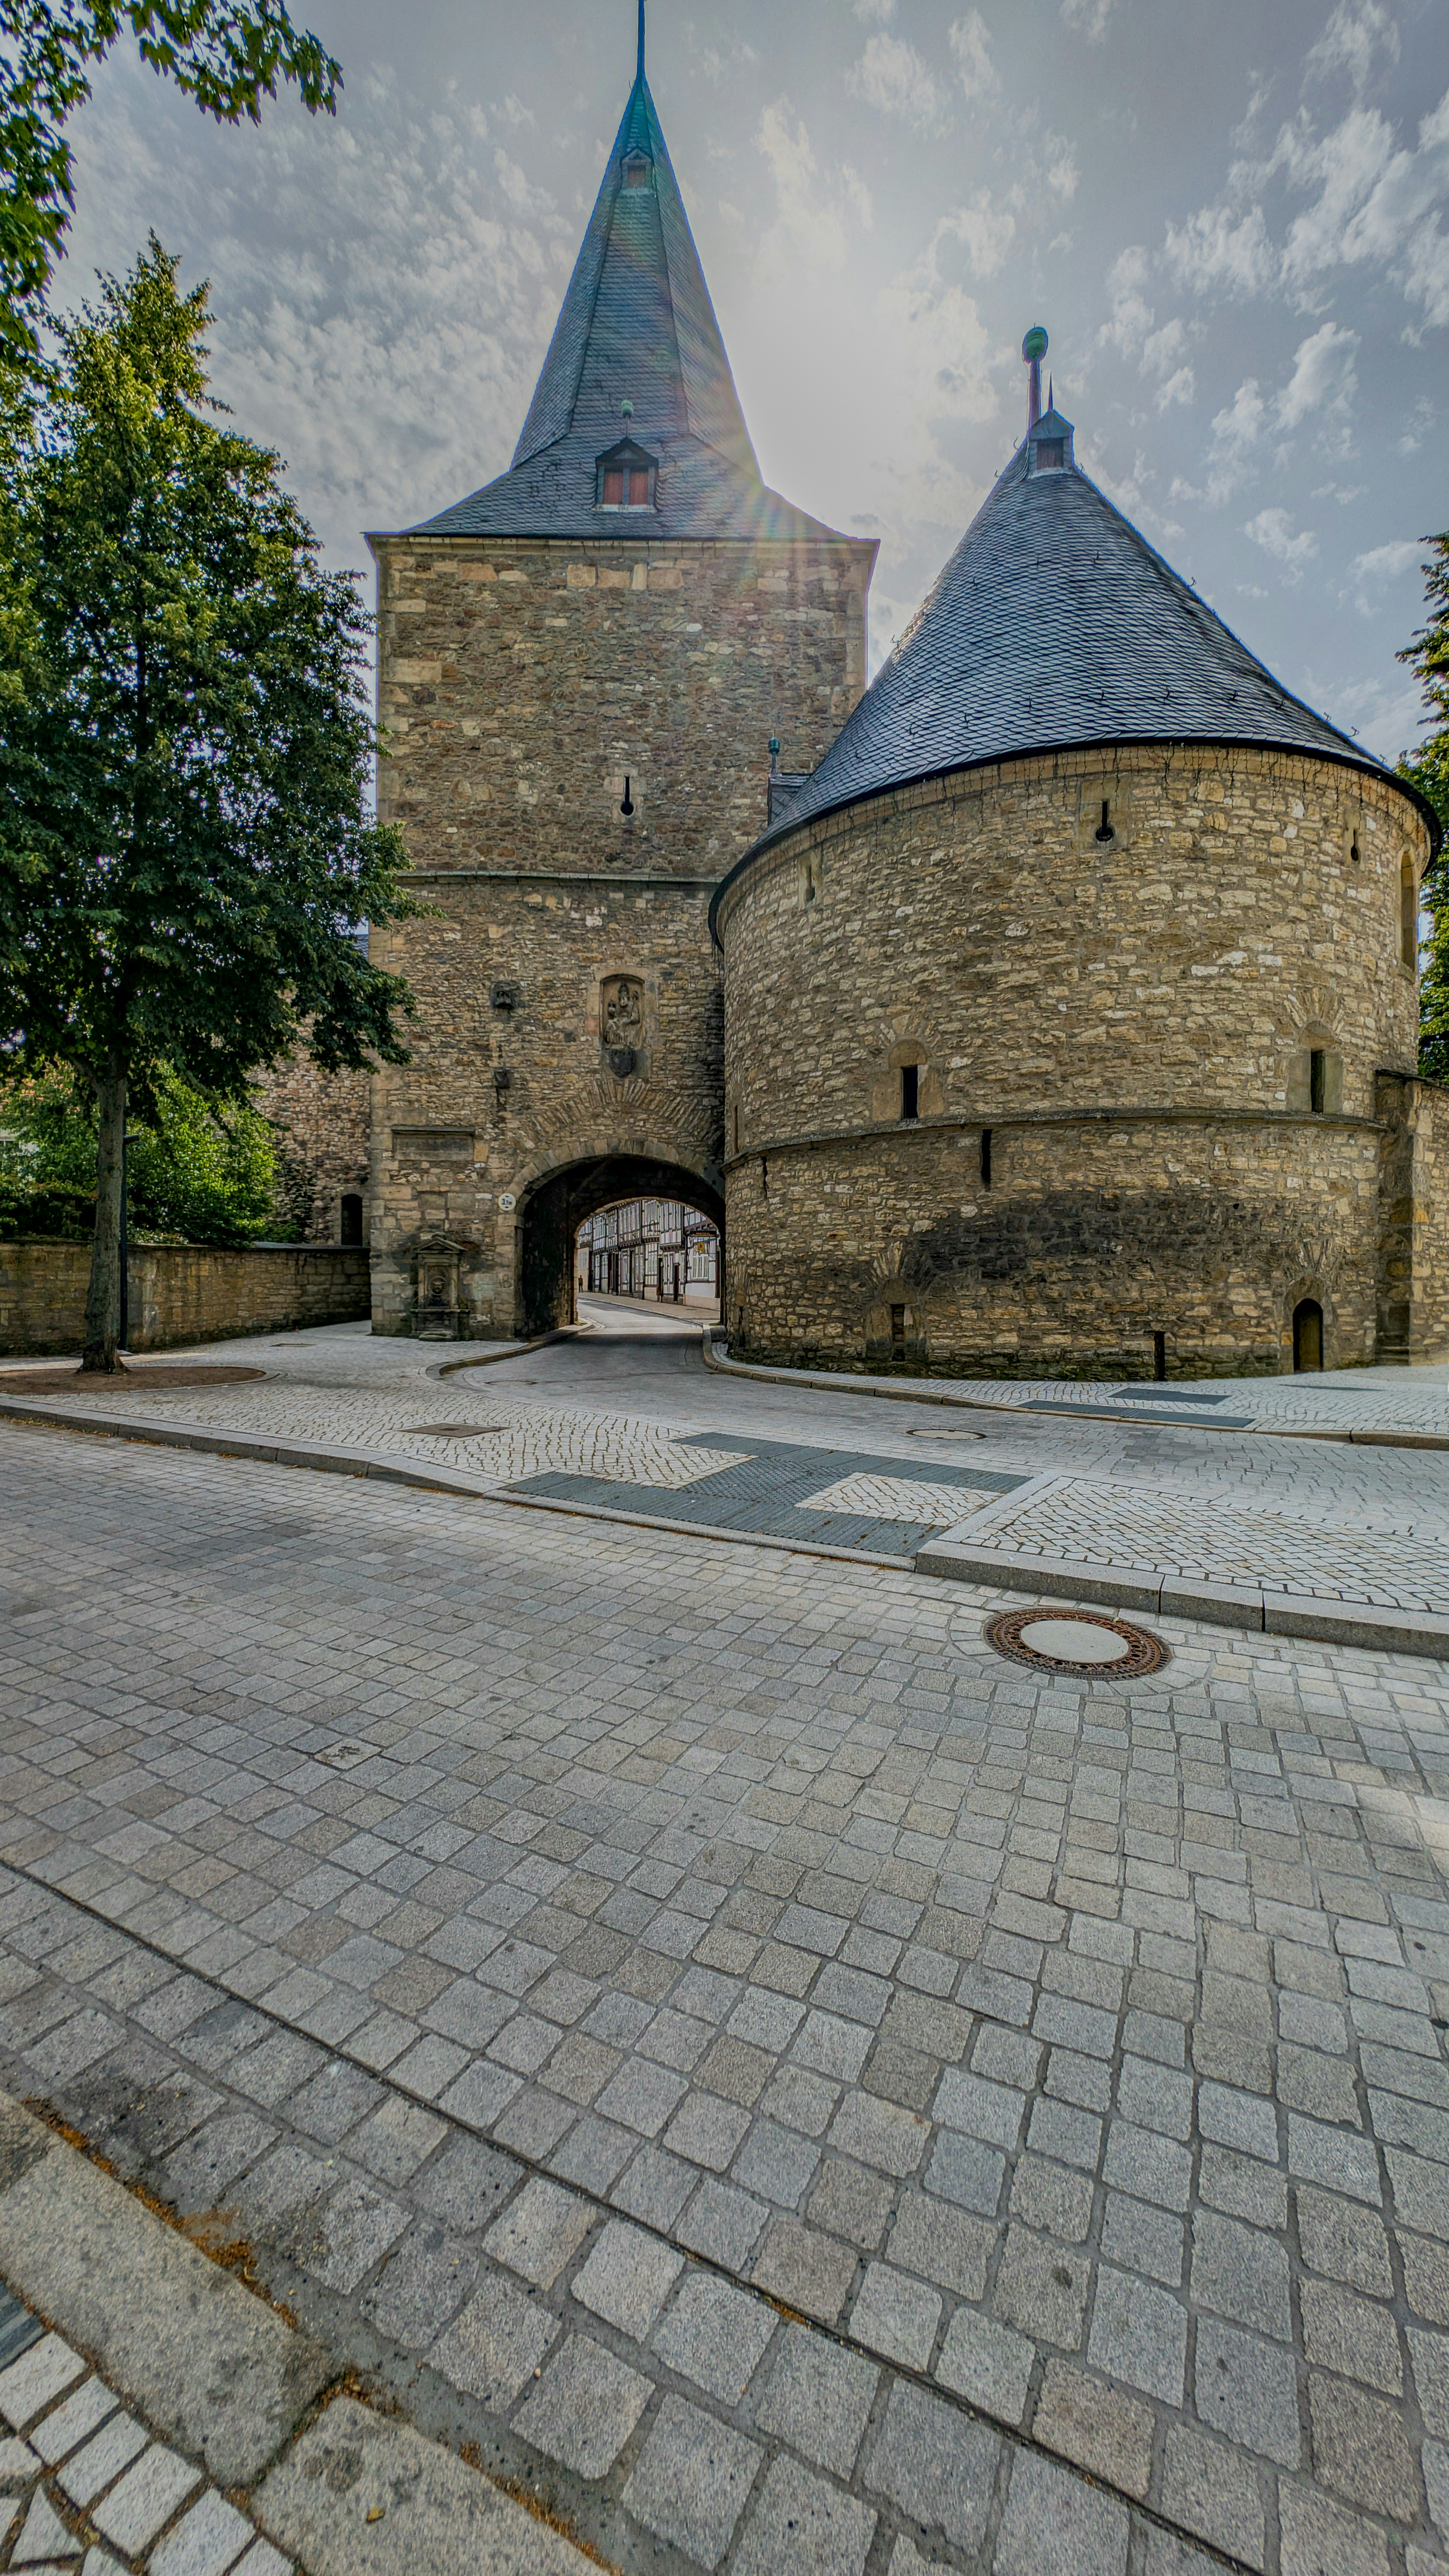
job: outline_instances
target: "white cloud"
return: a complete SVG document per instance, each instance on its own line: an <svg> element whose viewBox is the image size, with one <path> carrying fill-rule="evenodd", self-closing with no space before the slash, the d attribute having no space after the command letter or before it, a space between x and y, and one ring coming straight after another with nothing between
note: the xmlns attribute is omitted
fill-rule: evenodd
<svg viewBox="0 0 1449 2576"><path fill-rule="evenodd" d="M1423 444L1435 423L1435 409L1428 396L1421 393L1416 399L1404 430L1397 442L1399 452L1406 456L1416 453Z"/></svg>
<svg viewBox="0 0 1449 2576"><path fill-rule="evenodd" d="M1426 551L1423 540L1393 540L1366 550L1355 557L1349 566L1347 582L1338 595L1343 601L1351 603L1360 616L1370 620L1384 609L1386 593L1420 574ZM1416 578L1415 591L1421 586Z"/></svg>
<svg viewBox="0 0 1449 2576"><path fill-rule="evenodd" d="M1164 254L1181 283L1196 294L1258 295L1277 287L1302 306L1321 304L1325 282L1337 271L1358 268L1383 274L1411 304L1421 306L1424 325L1449 324L1449 236L1440 219L1449 196L1449 98L1449 93L1421 120L1414 146L1399 145L1394 126L1380 111L1356 103L1332 130L1320 136L1303 110L1283 126L1266 160L1235 164L1223 199L1166 228ZM1280 242L1274 240L1266 203L1273 191L1313 199L1289 220Z"/></svg>
<svg viewBox="0 0 1449 2576"><path fill-rule="evenodd" d="M1266 410L1256 379L1247 379L1238 388L1231 403L1213 418L1212 429L1215 445L1228 455L1239 455L1255 444L1262 431Z"/></svg>
<svg viewBox="0 0 1449 2576"><path fill-rule="evenodd" d="M277 447L333 562L365 562L357 530L416 522L504 470L519 432L577 246L578 218L530 180L493 137L516 118L447 100L421 115L385 67L352 79L340 117L310 119L286 98L269 107L260 128L218 134L190 110L170 103L140 66L112 63L77 129L78 213L61 296L87 293L93 268L128 265L152 224L170 248L185 251L184 281L208 272L213 284L212 373L245 433Z"/></svg>
<svg viewBox="0 0 1449 2576"><path fill-rule="evenodd" d="M854 15L861 21L868 24L887 25L894 20L896 9L896 0L854 0Z"/></svg>
<svg viewBox="0 0 1449 2576"><path fill-rule="evenodd" d="M1243 380L1232 400L1213 417L1208 479L1203 497L1214 507L1222 506L1251 476L1259 443L1270 428L1286 436L1311 418L1319 431L1319 440L1341 448L1347 433L1348 416L1357 387L1355 358L1360 336L1330 321L1299 344L1288 380L1275 394L1265 398L1256 377Z"/></svg>
<svg viewBox="0 0 1449 2576"><path fill-rule="evenodd" d="M861 259L859 235L844 184L788 101L781 100L761 119L760 140L776 195L776 212L759 246L749 291L754 389L741 385L769 477L838 527L853 527L867 503L870 531L883 534L887 547L871 604L872 658L889 642L984 495L963 454L963 433L995 417L999 406L995 371L1001 355L970 291L938 268L937 249L961 237L955 219L934 225L919 256L893 274L872 275Z"/></svg>
<svg viewBox="0 0 1449 2576"><path fill-rule="evenodd" d="M763 110L757 138L775 185L779 213L768 237L775 256L795 262L802 259L815 268L838 273L846 268L851 254L846 206L853 201L859 214L859 200L847 182L838 196L821 187L819 169L804 121L796 117L790 101L783 97Z"/></svg>
<svg viewBox="0 0 1449 2576"><path fill-rule="evenodd" d="M1300 572L1304 564L1318 553L1318 540L1310 530L1294 531L1289 513L1281 507L1264 508L1245 525L1244 532L1252 542L1287 567L1292 575Z"/></svg>
<svg viewBox="0 0 1449 2576"><path fill-rule="evenodd" d="M991 60L989 32L979 9L973 7L950 26L948 40L956 63L961 87L969 99L990 100L999 94L1000 84Z"/></svg>
<svg viewBox="0 0 1449 2576"><path fill-rule="evenodd" d="M1083 34L1089 42L1099 42L1103 39L1115 0L1061 0L1061 18L1067 26Z"/></svg>
<svg viewBox="0 0 1449 2576"><path fill-rule="evenodd" d="M882 32L870 37L861 58L847 75L847 86L866 103L886 113L901 116L921 131L938 132L945 122L944 103L940 87L926 62L910 43Z"/></svg>
<svg viewBox="0 0 1449 2576"><path fill-rule="evenodd" d="M1394 762L1421 735L1428 721L1420 690L1415 682L1396 678L1389 680L1376 677L1341 687L1336 702L1342 716L1350 720L1350 730L1358 732L1366 747L1388 762Z"/></svg>
<svg viewBox="0 0 1449 2576"><path fill-rule="evenodd" d="M1359 335L1330 321L1298 345L1291 377L1274 399L1274 418L1279 429L1289 432L1313 415L1325 424L1346 419L1357 390L1355 353L1360 344Z"/></svg>
<svg viewBox="0 0 1449 2576"><path fill-rule="evenodd" d="M1110 318L1098 333L1101 341L1115 346L1124 357L1135 360L1140 377L1158 379L1155 401L1159 412L1192 401L1196 388L1195 370L1187 361L1188 329L1179 316L1157 327L1155 312L1144 291L1149 281L1151 264L1146 250L1135 244L1120 253L1109 274L1108 287L1112 301Z"/></svg>
<svg viewBox="0 0 1449 2576"><path fill-rule="evenodd" d="M1124 356L1138 356L1156 317L1143 292L1150 278L1151 263L1146 249L1132 244L1119 254L1108 275L1107 285L1111 301L1111 318L1101 328L1100 339L1115 345Z"/></svg>
<svg viewBox="0 0 1449 2576"><path fill-rule="evenodd" d="M1067 138L1048 132L1043 139L1043 173L1047 186L1063 201L1069 201L1075 194L1081 175L1071 145Z"/></svg>
<svg viewBox="0 0 1449 2576"><path fill-rule="evenodd" d="M1400 48L1398 29L1380 0L1338 0L1323 32L1308 54L1306 68L1308 75L1324 78L1346 71L1356 90L1364 88L1371 74L1376 55L1381 47L1389 63L1398 62Z"/></svg>
<svg viewBox="0 0 1449 2576"><path fill-rule="evenodd" d="M1424 540L1414 539L1387 542L1358 555L1350 567L1351 576L1357 587L1380 586L1411 571L1417 572L1425 557Z"/></svg>
<svg viewBox="0 0 1449 2576"><path fill-rule="evenodd" d="M985 188L979 190L969 205L953 210L939 221L929 254L933 259L942 241L952 237L961 241L973 272L982 279L991 276L1000 268L1017 234L1016 214L998 192Z"/></svg>
<svg viewBox="0 0 1449 2576"><path fill-rule="evenodd" d="M1254 294L1263 291L1277 277L1279 262L1268 235L1263 209L1256 205L1237 217L1228 209L1220 206L1200 209L1179 226L1168 223L1165 239L1165 258L1181 284L1197 294L1215 288L1230 294Z"/></svg>

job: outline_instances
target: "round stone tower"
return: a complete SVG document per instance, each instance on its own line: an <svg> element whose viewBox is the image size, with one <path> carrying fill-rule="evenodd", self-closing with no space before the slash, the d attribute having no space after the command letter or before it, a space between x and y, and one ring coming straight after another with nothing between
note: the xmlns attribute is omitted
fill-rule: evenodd
<svg viewBox="0 0 1449 2576"><path fill-rule="evenodd" d="M1195 1376L1354 1364L1384 1355L1386 1191L1417 1053L1417 896L1436 827L1405 784L1282 688L1075 464L1072 425L1037 393L1043 334L1032 333L1029 431L917 616L830 750L716 892L711 919L726 958L726 1155L731 1345L771 1359L990 1375Z"/></svg>

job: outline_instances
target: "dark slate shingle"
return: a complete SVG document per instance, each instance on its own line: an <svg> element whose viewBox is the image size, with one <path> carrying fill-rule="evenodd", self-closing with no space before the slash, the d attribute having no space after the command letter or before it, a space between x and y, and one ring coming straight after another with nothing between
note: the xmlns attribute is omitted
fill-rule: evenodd
<svg viewBox="0 0 1449 2576"><path fill-rule="evenodd" d="M835 533L764 487L654 104L641 70L630 96L509 472L413 531L430 535L817 538ZM658 459L655 508L636 517L604 516L597 509L596 462L626 432ZM624 156L642 150L652 163L652 185L630 189L621 185Z"/></svg>
<svg viewBox="0 0 1449 2576"><path fill-rule="evenodd" d="M1070 458L1071 425L1053 413L1022 444L836 741L756 850L814 816L914 780L1026 754L1074 746L1163 740L1259 745L1328 757L1382 775L1384 764L1286 691ZM1046 433L1065 438L1069 462L1059 471L1030 471L1031 442Z"/></svg>

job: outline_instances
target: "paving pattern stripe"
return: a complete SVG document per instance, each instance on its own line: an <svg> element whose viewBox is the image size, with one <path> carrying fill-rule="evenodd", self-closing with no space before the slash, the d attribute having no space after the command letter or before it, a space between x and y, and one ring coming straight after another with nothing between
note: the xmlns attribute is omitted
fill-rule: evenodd
<svg viewBox="0 0 1449 2576"><path fill-rule="evenodd" d="M1086 2491L1113 2495L1134 2518L1236 2576L1255 2576L1250 2564L1173 2519L1099 2471L1084 2472L1062 2453L1036 2441L1007 2418L969 2402L938 2379L901 2361L885 2358L879 2349L766 2293L699 2248L677 2242L666 2232L630 2214L628 2226L782 2319L893 2380L909 2383L966 2421L986 2426L1014 2452L1046 2461ZM224 2003L242 2003L248 2011L294 2037L311 2038L301 2026L237 1993L218 1979L179 1960L153 1940L116 1923L92 1905L10 1861L0 1860L0 1875L20 1878L49 1900L61 1904L214 1991ZM328 2054L355 2067L383 2090L405 2100L455 2132L487 2139L490 2133L355 2058L334 2043ZM589 2205L606 2224L624 2215L616 2204L573 2179L566 2191ZM529 2178L558 2186L558 2175L546 2164L511 2144L504 2152ZM978 2008L977 2018L986 2023L995 2019L986 2008ZM245 2096L235 2098L249 2110L253 2107ZM998 2026L1015 2033L1015 2024L1003 2023Z"/></svg>
<svg viewBox="0 0 1449 2576"><path fill-rule="evenodd" d="M747 1505L738 1523L708 1522L690 1512L687 1489L675 1489L673 1510L658 1510L652 1487L602 1487L598 1479L540 1476L521 1488L398 1464L365 1451L321 1451L314 1457L239 1433L208 1434L134 1420L77 1419L74 1413L27 1404L9 1408L18 1421L290 1467L308 1467L480 1502L579 1514L688 1535L880 1564L901 1564L942 1527L939 1523L803 1528L791 1521L772 1530L751 1526ZM1085 1536L1079 1519L1056 1514L1054 1526L1029 1510L1015 1531L994 1506L988 1535L1003 1555L1048 1556L1108 1584L1146 1569L1153 1577L1208 1586L1249 1582L1292 1599L1405 1611L1433 1611L1443 1594L1441 1547L1419 1550L1418 1585L1401 1580L1402 1544L1381 1539L1375 1551L1381 1566L1394 1565L1377 1580L1349 1568L1330 1584L1321 1577L1322 1546L1303 1534L1306 1561L1279 1567L1265 1585L1259 1551L1265 1534L1301 1533L1287 1516L1239 1510L1235 1525L1243 1531L1240 1554L1207 1556L1196 1522L1203 1505L1179 1504L1176 1516L1190 1522L1187 1543L1172 1551L1152 1547L1153 1530L1133 1532L1128 1543L1143 1550L1126 1560L1111 1553L1126 1507L1121 1487L1098 1481L1099 1528ZM1067 1492L1087 1479L1061 1478L1052 1483ZM1222 1506L1215 1504L1213 1527L1228 1527ZM1198 1615L1212 1615L1206 1598ZM1300 1622L1296 1634L1314 1633Z"/></svg>

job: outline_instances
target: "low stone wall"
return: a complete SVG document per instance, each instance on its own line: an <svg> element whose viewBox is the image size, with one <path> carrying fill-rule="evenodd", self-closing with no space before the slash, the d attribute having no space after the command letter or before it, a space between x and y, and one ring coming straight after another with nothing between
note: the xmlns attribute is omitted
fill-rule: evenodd
<svg viewBox="0 0 1449 2576"><path fill-rule="evenodd" d="M137 1351L162 1349L276 1330L365 1318L370 1310L370 1269L367 1249L324 1245L253 1245L238 1249L203 1246L149 1245L130 1249L128 1348ZM90 1262L90 1244L58 1241L0 1243L0 1353L71 1353L81 1346Z"/></svg>

